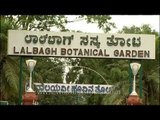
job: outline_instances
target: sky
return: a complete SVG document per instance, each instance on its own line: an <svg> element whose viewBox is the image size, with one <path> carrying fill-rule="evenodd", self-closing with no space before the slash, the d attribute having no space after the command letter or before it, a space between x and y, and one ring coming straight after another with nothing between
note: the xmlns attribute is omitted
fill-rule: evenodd
<svg viewBox="0 0 160 120"><path fill-rule="evenodd" d="M142 26L144 24L148 24L150 25L152 29L154 29L158 32L160 32L160 15L111 15L112 19L111 18L110 22L114 22L117 28L115 29L111 28L113 29L108 33L115 33L119 30L120 30L125 26L132 27L130 26L134 25L138 27ZM94 24L92 23L88 24L84 21L86 20L81 20L83 21L77 21L72 23L68 23L65 27L71 30L79 30L83 32L94 33L103 33L103 31L98 28L97 25L98 24ZM68 15L68 20L74 20L77 16L78 15Z"/></svg>

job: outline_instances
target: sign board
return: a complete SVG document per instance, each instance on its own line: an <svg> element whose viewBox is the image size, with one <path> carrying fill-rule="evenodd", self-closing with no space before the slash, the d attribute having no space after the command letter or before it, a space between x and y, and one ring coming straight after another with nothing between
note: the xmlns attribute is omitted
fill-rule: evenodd
<svg viewBox="0 0 160 120"><path fill-rule="evenodd" d="M92 84L68 84L52 83L34 83L35 86L38 91L38 93L70 93L74 94L78 93L93 94L110 94L112 91L113 86L112 85L108 85Z"/></svg>
<svg viewBox="0 0 160 120"><path fill-rule="evenodd" d="M8 55L23 56L47 56L68 57L76 57L97 58L108 58L141 59L155 59L155 35L137 34L113 34L91 33L87 33L65 32L57 32L39 31L35 31L15 30L9 30L8 33Z"/></svg>
<svg viewBox="0 0 160 120"><path fill-rule="evenodd" d="M8 101L0 101L0 105L9 105Z"/></svg>

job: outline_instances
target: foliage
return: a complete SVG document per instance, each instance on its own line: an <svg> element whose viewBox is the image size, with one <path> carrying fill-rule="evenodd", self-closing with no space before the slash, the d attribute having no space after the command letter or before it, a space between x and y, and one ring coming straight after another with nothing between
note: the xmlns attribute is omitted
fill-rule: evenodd
<svg viewBox="0 0 160 120"><path fill-rule="evenodd" d="M111 16L107 15L81 15L80 18L84 18L87 22L88 23L97 23L98 24L98 28L101 29L106 33L112 29L112 28L116 28L116 27L115 23L111 22L108 21L111 20Z"/></svg>
<svg viewBox="0 0 160 120"><path fill-rule="evenodd" d="M156 41L155 39L156 49L156 59L154 60L144 60L138 61L141 63L143 72L142 74L143 88L143 98L144 104L159 104L160 101L158 101L158 96L160 93L159 89L158 91L159 85L158 77L159 75L159 58L160 54L159 47L159 43L158 45L159 40L158 33L149 26L151 25L145 24L140 27L133 26L129 27L125 26L119 32L119 33L140 34L151 34L155 35Z"/></svg>
<svg viewBox="0 0 160 120"><path fill-rule="evenodd" d="M70 31L65 28L66 23L68 22L66 18L66 16L62 15L2 15L1 18L1 40L0 45L2 49L1 52L2 57L1 62L2 73L4 70L3 79L3 84L1 90L1 97L3 93L4 95L5 93L6 98L0 97L3 99L10 99L11 95L8 92L12 89L16 91L14 91L9 92L14 94L15 101L15 104L18 99L18 89L19 67L19 62L18 58L7 56L7 33L9 29L13 29L17 30L18 29L22 30L41 31L51 31L51 27L54 28L59 29L59 31ZM54 82L61 83L63 80L64 68L63 63L61 59L51 58L44 58L41 57L37 58L33 58L38 61L34 71L33 76L35 82ZM84 15L80 16L84 18L89 22L98 21L99 28L103 28L107 31L109 31L109 26L107 26L107 24L111 26L113 25L108 23L107 19L108 20L112 19L108 16L95 16L95 18L92 16L82 16ZM26 66L24 61L28 59L34 59L31 57L25 57L23 61L23 75L24 79L23 83L25 84L29 78L29 74L27 66ZM72 70L68 73L66 81L69 82L68 80L72 79L74 81L78 73L71 72ZM71 65L72 64L76 64L77 62L76 60L68 59ZM7 92L7 83L9 86L8 85L9 90ZM73 68L79 70L81 69L79 68ZM90 19L95 19L93 20Z"/></svg>
<svg viewBox="0 0 160 120"><path fill-rule="evenodd" d="M1 100L8 100L10 104L12 104L10 103L16 104L18 100L18 96L19 80L19 71L20 73L19 64L19 59L16 57L7 56L7 38L8 30L12 29L13 30L21 29L24 30L50 30L50 27L53 26L61 30L65 30L64 24L66 23L66 20L64 15L19 15L1 15L1 20L0 18L1 25L0 38L1 36L0 43L1 48L0 52L1 58L0 57L1 81L1 93L0 91ZM26 57L23 61L23 83L25 84L29 78L29 73L24 61L27 59L30 59L30 57ZM42 79L43 79L39 73L35 71L34 74L35 81L41 81L42 83ZM23 84L23 88L25 87Z"/></svg>
<svg viewBox="0 0 160 120"><path fill-rule="evenodd" d="M23 85L27 82L29 78L29 72L24 60L33 59L37 60L33 75L34 82L49 83L67 83L90 84L111 84L116 86L112 94L106 95L99 95L69 94L45 94L39 95L39 101L40 105L63 105L73 105L77 104L98 105L103 105L101 104L110 105L125 104L125 100L129 93L128 91L129 87L129 60L109 59L102 59L70 58L39 57L23 57ZM16 57L7 56L7 33L9 29L16 29L36 31L51 31L53 27L61 31L70 31L64 27L68 22L66 16L62 15L2 15L1 18L0 45L1 49L0 53L2 57L0 59L0 68L2 71L0 76L2 80L0 89L1 89L0 95L2 100L9 100L9 103L16 104L18 100L18 96L19 72L20 72L19 65L19 59ZM129 27L125 26L118 32L121 33L148 34L152 34L156 35L156 60L141 60L143 71L143 99L145 104L158 104L159 90L159 72L159 65L158 65L160 53L158 44L159 40L158 37L158 33L154 30L148 25L142 25L141 27L133 26ZM97 23L99 28L102 29L106 33L116 26L114 23L110 22L111 18L109 15L80 15L78 19L82 19L87 21L87 23ZM66 68L68 68L68 72L66 74ZM137 86L138 90L139 88L138 84Z"/></svg>

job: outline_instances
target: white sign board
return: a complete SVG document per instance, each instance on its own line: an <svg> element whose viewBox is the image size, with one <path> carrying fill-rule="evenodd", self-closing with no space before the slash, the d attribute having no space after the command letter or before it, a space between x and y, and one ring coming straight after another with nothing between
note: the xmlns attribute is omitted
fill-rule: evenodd
<svg viewBox="0 0 160 120"><path fill-rule="evenodd" d="M64 32L57 32L39 31L35 31L15 30L9 30L8 33L8 55L25 56L47 56L68 57L76 57L97 58L108 58L141 59L155 59L155 35L137 34L112 34L90 33L86 33Z"/></svg>
<svg viewBox="0 0 160 120"><path fill-rule="evenodd" d="M70 93L74 94L78 93L93 94L110 94L112 91L113 87L112 85L108 85L92 84L68 84L52 83L34 83L35 86L39 94L40 93Z"/></svg>

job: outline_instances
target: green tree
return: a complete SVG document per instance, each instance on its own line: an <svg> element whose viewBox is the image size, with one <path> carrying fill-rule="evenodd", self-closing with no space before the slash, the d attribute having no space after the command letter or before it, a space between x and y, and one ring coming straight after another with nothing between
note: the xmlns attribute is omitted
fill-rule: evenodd
<svg viewBox="0 0 160 120"><path fill-rule="evenodd" d="M87 16L83 15L80 17L84 17L88 24L89 23L97 23L100 30L101 28L105 33L109 32L112 28L116 28L116 27L115 23L108 21L111 20L111 16L107 15L85 15Z"/></svg>
<svg viewBox="0 0 160 120"><path fill-rule="evenodd" d="M17 97L16 94L18 94L18 75L19 71L18 67L18 63L16 62L17 58L13 57L8 57L7 54L7 35L8 29L15 29L18 27L12 25L16 22L9 19L5 19L2 15L0 21L1 22L0 41L0 49L1 47L0 54L0 63L1 75L0 73L1 81L0 92L1 100L7 100L11 103L14 102Z"/></svg>
<svg viewBox="0 0 160 120"><path fill-rule="evenodd" d="M3 84L1 86L1 93L2 99L13 101L15 104L18 98L18 91L19 71L20 73L19 66L19 59L16 57L7 56L7 33L9 29L15 29L39 31L51 31L51 27L55 27L61 31L70 31L65 28L66 23L68 22L65 15L5 15L1 16L1 42L0 40L2 50L1 51L1 57L2 55L1 62L2 74L1 76L3 80ZM40 81L41 82L62 82L64 70L63 65L61 59L46 58L26 57L25 57L23 61L23 74L24 84L29 78L29 73L28 69L25 64L24 60L31 58L38 60L38 61L33 74L34 80L36 82ZM80 15L79 19L80 18L84 19L89 23L97 22L100 29L102 29L106 32L107 32L112 28L110 27L115 27L114 23L109 22L110 19L111 21L111 17L107 15L94 15L96 16L88 15ZM90 61L91 60L83 60L66 58L68 59L68 63L72 65L78 65L76 64L83 65L83 62L84 63L88 63L89 65L84 64L86 67L94 66L90 68L92 69L97 69L100 64L96 61L100 61L98 60L92 60L94 65L89 64ZM52 95L48 96L48 100L49 104L53 103L52 101L54 98L54 104L60 104L64 102L69 100L71 102L67 102L72 104L72 100L76 98L75 97L75 95L73 95L66 97L66 95L62 98L55 96L53 99ZM70 79L71 77L73 83L77 78L77 75L80 74L80 68L73 67L67 75L67 82L71 82ZM101 77L96 75L89 70L85 69L88 73L88 75L85 75L90 79L85 83L100 83L96 80L98 79L102 79ZM79 95L78 99L82 98L80 103L86 104L86 100L85 102L83 95ZM83 77L85 77L84 75L80 75L79 77L80 79L77 83L81 83ZM95 100L99 100L98 104L102 103L101 102L101 99L97 98ZM101 84L105 81L101 80L100 82ZM58 103L56 99L55 98L60 99ZM99 69L98 72L103 70ZM102 74L105 75L104 71ZM46 97L41 96L44 98ZM57 67L60 66L62 67ZM51 69L54 68L56 69ZM89 75L92 74L91 76Z"/></svg>
<svg viewBox="0 0 160 120"><path fill-rule="evenodd" d="M143 96L144 96L143 100L145 104L159 104L158 98L160 93L159 88L159 82L158 78L159 74L158 70L159 66L158 61L159 63L159 58L160 54L159 49L159 43L158 45L159 40L158 33L149 26L151 25L145 24L140 27L133 26L129 27L125 26L119 32L119 33L142 34L152 34L156 36L156 59L154 60L144 60L138 61L141 63L143 72L142 74L143 74L142 78L143 84Z"/></svg>
<svg viewBox="0 0 160 120"><path fill-rule="evenodd" d="M0 60L1 76L1 93L0 91L1 100L8 100L10 104L11 103L16 104L18 99L18 91L19 71L20 73L19 66L19 59L16 57L7 56L7 36L8 30L13 29L18 30L16 29L29 30L50 30L51 25L52 26L56 27L61 30L65 30L64 24L66 23L65 18L63 15L54 15L56 16L50 15L46 16L45 14L44 16L38 15L14 15L3 15L0 20L1 22L1 32L0 30L1 37L0 41L1 51L0 50L1 56ZM29 73L24 61L23 62L23 66L24 66L23 72L24 84L29 78ZM42 79L38 73L34 72L35 81L42 81ZM27 57L23 59L25 60L30 58L28 57L27 59Z"/></svg>
<svg viewBox="0 0 160 120"><path fill-rule="evenodd" d="M14 25L17 25L19 29L26 30L42 31L45 30L50 31L51 29L51 27L55 27L59 29L60 30L65 30L65 26L63 26L67 23L66 18L64 15L14 15L16 16L12 15L8 15L4 17L7 18L11 20L12 22L12 20L16 21Z"/></svg>

